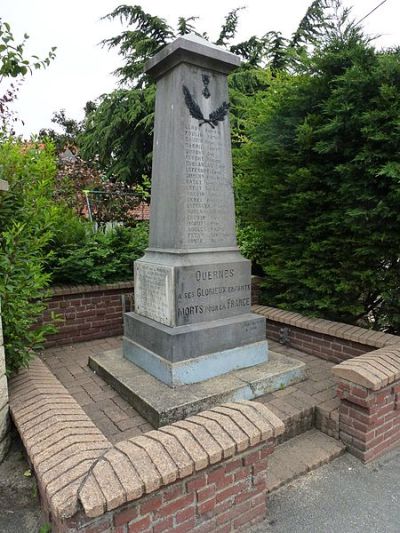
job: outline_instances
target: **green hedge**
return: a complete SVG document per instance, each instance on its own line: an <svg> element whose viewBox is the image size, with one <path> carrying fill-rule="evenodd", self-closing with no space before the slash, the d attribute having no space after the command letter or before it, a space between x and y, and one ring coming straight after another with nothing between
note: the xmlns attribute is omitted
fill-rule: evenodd
<svg viewBox="0 0 400 533"><path fill-rule="evenodd" d="M50 283L50 274L44 270L49 248L60 213L61 207L54 203L52 196L56 166L52 146L27 145L15 140L5 140L0 146L0 178L9 181L9 191L0 195L0 293L7 373L17 371L20 367L28 365L35 351L42 347L46 335L55 329L51 326L33 327L45 308L43 301L43 291Z"/></svg>
<svg viewBox="0 0 400 533"><path fill-rule="evenodd" d="M148 241L148 222L140 222L134 227L128 227L118 226L111 230L105 232L101 231L94 233L91 224L83 222L76 218L72 217L58 231L52 244L54 250L47 263L46 269L52 276L52 282L57 285L72 284L100 284L133 279L133 262L143 255Z"/></svg>

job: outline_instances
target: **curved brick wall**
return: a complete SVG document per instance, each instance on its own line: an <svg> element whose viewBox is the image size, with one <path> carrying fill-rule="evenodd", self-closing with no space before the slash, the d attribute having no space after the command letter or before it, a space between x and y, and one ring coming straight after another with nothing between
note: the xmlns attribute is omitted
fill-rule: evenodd
<svg viewBox="0 0 400 533"><path fill-rule="evenodd" d="M230 531L263 519L266 514L266 480L267 458L273 450L276 439L284 430L283 423L261 403L245 401L225 404L155 431L111 445L40 359L35 359L30 366L11 379L10 392L11 413L25 446L37 477L43 505L48 514L55 532L90 531L113 531L117 532L153 530L153 526L162 531L213 531L224 524Z"/></svg>
<svg viewBox="0 0 400 533"><path fill-rule="evenodd" d="M251 310L266 317L267 321L267 337L274 340L285 343L306 353L337 363L363 354L378 348L398 343L400 338L397 336L346 324L320 319L306 317L300 314L266 306L254 305Z"/></svg>

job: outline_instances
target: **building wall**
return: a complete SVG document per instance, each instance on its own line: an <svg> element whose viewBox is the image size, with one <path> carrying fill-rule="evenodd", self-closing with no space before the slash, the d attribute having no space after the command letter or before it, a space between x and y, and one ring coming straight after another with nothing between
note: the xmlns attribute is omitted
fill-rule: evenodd
<svg viewBox="0 0 400 533"><path fill-rule="evenodd" d="M0 462L2 461L8 449L9 443L9 435L8 431L9 425L9 415L8 392L7 379L5 373L5 354L4 350L2 329L1 314L1 307L0 310Z"/></svg>
<svg viewBox="0 0 400 533"><path fill-rule="evenodd" d="M2 461L9 447L9 435L8 431L9 425L9 413L8 390L7 379L5 373L5 354L3 342L2 324L1 315L1 300L0 302L0 462ZM8 183L5 181L0 179L0 191L8 191Z"/></svg>

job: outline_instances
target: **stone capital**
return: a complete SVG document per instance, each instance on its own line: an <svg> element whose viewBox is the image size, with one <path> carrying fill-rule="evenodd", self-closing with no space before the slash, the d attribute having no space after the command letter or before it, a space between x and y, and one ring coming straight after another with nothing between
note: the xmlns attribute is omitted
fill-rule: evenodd
<svg viewBox="0 0 400 533"><path fill-rule="evenodd" d="M144 71L152 77L156 79L164 75L167 71L181 63L188 63L203 68L213 70L220 73L227 74L232 70L240 65L241 62L238 56L194 34L187 35L178 37L176 40L166 46L145 63Z"/></svg>

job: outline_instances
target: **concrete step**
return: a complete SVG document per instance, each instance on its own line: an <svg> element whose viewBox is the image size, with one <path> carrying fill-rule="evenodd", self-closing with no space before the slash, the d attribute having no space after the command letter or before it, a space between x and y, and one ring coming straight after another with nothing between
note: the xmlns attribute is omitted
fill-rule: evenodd
<svg viewBox="0 0 400 533"><path fill-rule="evenodd" d="M257 400L265 405L282 420L285 426L285 431L279 438L278 445L314 428L334 438L339 439L339 430L338 426L339 418L339 407L340 401L336 396L335 386L331 386L327 385L328 389L318 393L314 393L314 396L310 393L324 385L307 380L302 383L257 398Z"/></svg>
<svg viewBox="0 0 400 533"><path fill-rule="evenodd" d="M268 474L268 484L270 492L320 466L329 462L344 453L346 447L340 442L315 429L312 429L279 445L271 456L269 461Z"/></svg>

